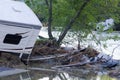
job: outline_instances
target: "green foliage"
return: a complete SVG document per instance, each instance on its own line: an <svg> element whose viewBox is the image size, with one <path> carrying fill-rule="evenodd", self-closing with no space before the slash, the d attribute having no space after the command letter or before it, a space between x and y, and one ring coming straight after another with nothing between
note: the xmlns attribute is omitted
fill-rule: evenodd
<svg viewBox="0 0 120 80"><path fill-rule="evenodd" d="M74 9L72 9L71 5L66 2L68 1L64 0L57 0L55 4L53 4L53 26L56 27L56 26L59 27L64 27L68 24L70 20L73 16L75 13Z"/></svg>
<svg viewBox="0 0 120 80"><path fill-rule="evenodd" d="M107 75L100 75L102 76L98 76L98 80L100 77L100 80L116 80L116 78L113 78Z"/></svg>
<svg viewBox="0 0 120 80"><path fill-rule="evenodd" d="M35 13L42 22L47 22L48 18L48 8L45 2L45 0L25 0L25 1L28 5Z"/></svg>
<svg viewBox="0 0 120 80"><path fill-rule="evenodd" d="M118 0L91 0L84 10L83 10L81 15L78 20L77 20L75 24L78 23L83 25L84 23L84 26L87 26L90 22L96 23L97 22L102 21L108 18L112 18L117 21L118 19L118 15L120 14L116 13L119 9L118 5L120 1ZM56 0L54 1L53 2L53 22L54 26L61 26L59 27L65 26L76 13L81 5L83 4L85 0ZM33 10L37 15L43 17L46 21L48 18L48 8L45 2L45 0L25 0L26 2ZM86 23L87 25L85 25Z"/></svg>
<svg viewBox="0 0 120 80"><path fill-rule="evenodd" d="M120 0L90 0L90 1L81 12L79 17L77 19L72 26L71 31L74 32L74 35L71 36L77 35L77 39L84 40L84 38L91 34L93 30L95 30L97 23L105 20L110 18L114 19L116 23L119 23L120 21L120 14L119 16L120 10ZM56 29L55 28L63 30L67 25L70 21L76 14L85 1L88 1L86 0L53 0L52 17L53 17L52 22L52 28ZM46 22L48 21L49 14L48 16L48 7L45 1L46 0L25 0L26 2L33 10L37 15L41 21ZM99 32L103 32L104 25L99 25L101 26L99 30ZM113 31L114 30L110 29L107 32L109 33ZM95 38L94 35L93 38Z"/></svg>

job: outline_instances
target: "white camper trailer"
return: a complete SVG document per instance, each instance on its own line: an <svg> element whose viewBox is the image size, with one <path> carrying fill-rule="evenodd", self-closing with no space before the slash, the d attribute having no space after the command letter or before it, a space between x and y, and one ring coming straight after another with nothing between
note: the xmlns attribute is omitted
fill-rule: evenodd
<svg viewBox="0 0 120 80"><path fill-rule="evenodd" d="M31 52L37 37L39 33L40 29L42 25L41 23L36 16L32 11L25 3L21 1L5 0L0 0L0 51L10 52L15 53L21 53L20 58L24 52L24 54L31 54Z"/></svg>

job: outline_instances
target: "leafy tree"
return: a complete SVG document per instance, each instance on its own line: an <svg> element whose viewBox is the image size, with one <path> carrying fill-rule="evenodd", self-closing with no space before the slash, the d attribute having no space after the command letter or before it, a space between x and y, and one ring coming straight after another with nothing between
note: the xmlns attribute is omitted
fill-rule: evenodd
<svg viewBox="0 0 120 80"><path fill-rule="evenodd" d="M85 37L90 33L92 33L92 30L94 30L96 26L96 23L103 21L107 19L112 18L116 21L114 22L119 22L119 15L118 11L120 10L120 0L26 0L26 2L34 11L42 21L48 23L48 34L50 39L54 39L54 35L52 34L52 30L57 28L61 29L61 32L57 40L56 41L57 44L59 45L66 35L69 30L74 31L76 31L75 32L79 39L78 38L79 43L81 39Z"/></svg>

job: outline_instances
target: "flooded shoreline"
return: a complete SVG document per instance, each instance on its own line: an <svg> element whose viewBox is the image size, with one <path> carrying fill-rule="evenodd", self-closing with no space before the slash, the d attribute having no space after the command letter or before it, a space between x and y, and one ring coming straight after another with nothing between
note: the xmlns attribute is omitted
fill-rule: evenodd
<svg viewBox="0 0 120 80"><path fill-rule="evenodd" d="M84 69L80 70L76 69L77 70L73 69L68 69L68 70L66 69L62 71L61 69L60 72L56 70L56 71L41 70L40 69L38 70L31 70L27 72L14 75L3 77L0 78L2 80L119 80L119 78L110 77L106 72L102 72L94 73L94 71L90 72L91 71L83 70Z"/></svg>
<svg viewBox="0 0 120 80"><path fill-rule="evenodd" d="M29 70L26 72L16 74L2 77L0 77L0 80L118 80L120 79L119 75L120 67L118 66L108 69L107 68L103 69L102 68L100 69L99 67L95 69L96 68L91 68L90 65L82 66L65 67L57 68L52 68L55 66L60 65L56 62L58 61L54 62L53 61L55 60L45 60L47 61L42 62L44 61L33 61L29 62L29 65L25 66L25 65L21 67L21 65L14 66L13 68L18 68L18 67L27 70L25 69ZM96 64L95 66L97 66Z"/></svg>
<svg viewBox="0 0 120 80"><path fill-rule="evenodd" d="M6 76L4 77L0 77L0 80L119 80L120 78L120 65L114 66L116 67L108 68L102 68L100 64L92 63L93 64L89 63L82 65L72 66L65 66L65 65L61 67L55 67L60 65L59 60L55 59L50 59L42 61L30 61L28 66L27 64L27 66L20 62L20 60L17 61L18 57L13 59L14 57L5 56L3 57L7 57L5 65L8 67L16 68L20 68L30 70L26 72L13 75ZM114 54L113 59L118 60L120 60L119 53L120 48L119 45L119 39L118 41L108 40L108 42L106 42L108 47L106 49L96 45L94 46L98 46L96 48L96 50L98 50L97 48L101 48L103 50L100 52L106 54L110 55L112 51ZM93 42L88 42L93 45L95 43ZM84 41L83 45L87 45L88 43L84 44L86 43ZM68 55L67 57L63 58L63 60L67 59ZM11 61L12 61L12 64L8 62ZM74 45L78 44L76 43L76 41ZM19 64L17 63L16 62L16 61L20 63ZM56 55L55 55L55 56L59 57ZM73 58L76 59L76 58L77 57ZM16 59L15 63L14 61ZM46 49L48 50L47 47ZM49 53L44 53L47 54ZM11 65L14 64L13 66ZM113 51L114 49L114 53ZM84 58L86 58L85 56ZM70 57L71 59L71 56Z"/></svg>

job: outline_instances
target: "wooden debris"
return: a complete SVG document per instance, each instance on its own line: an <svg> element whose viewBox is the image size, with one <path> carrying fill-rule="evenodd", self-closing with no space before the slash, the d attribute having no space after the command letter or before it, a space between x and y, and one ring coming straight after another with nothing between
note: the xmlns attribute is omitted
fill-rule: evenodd
<svg viewBox="0 0 120 80"><path fill-rule="evenodd" d="M39 61L45 60L58 58L67 56L69 54L65 53L67 54L56 55L52 55L42 56L38 56L34 57L36 56L30 58L29 61L37 61L41 60Z"/></svg>
<svg viewBox="0 0 120 80"><path fill-rule="evenodd" d="M51 67L54 68L60 68L65 67L78 66L83 66L83 65L91 63L92 62L80 62L76 63L67 65L63 65Z"/></svg>
<svg viewBox="0 0 120 80"><path fill-rule="evenodd" d="M41 68L31 67L27 69L30 70L36 70L39 71L37 70L41 71L54 72L56 72L56 70L49 69Z"/></svg>
<svg viewBox="0 0 120 80"><path fill-rule="evenodd" d="M39 61L39 60L41 61L53 59L57 62L59 62L60 66L54 66L57 68L61 67L65 67L80 66L84 66L85 64L89 64L88 65L92 63L92 64L96 65L94 64L98 63L100 64L104 66L101 66L103 67L105 66L110 67L108 62L108 65L104 65L102 64L110 60L106 59L104 59L104 55L102 56L99 55L100 53L94 49L90 47L85 48L80 50L70 49L70 51L68 51L67 47L66 49L62 48L48 47L50 46L46 45L44 46L40 46L38 49L38 46L35 50L33 55L31 55L35 57L31 57L30 60L31 61ZM116 62L114 65L112 62L113 66L111 67L116 66ZM37 57L34 56L36 55Z"/></svg>

